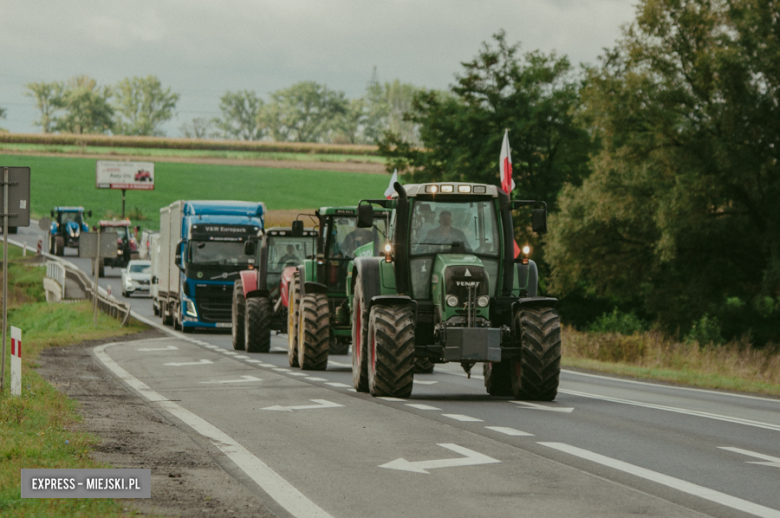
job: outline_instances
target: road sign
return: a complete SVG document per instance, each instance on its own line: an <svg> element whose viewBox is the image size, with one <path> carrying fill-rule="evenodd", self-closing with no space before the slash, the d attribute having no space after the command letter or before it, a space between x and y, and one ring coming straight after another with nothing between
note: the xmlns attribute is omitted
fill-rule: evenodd
<svg viewBox="0 0 780 518"><path fill-rule="evenodd" d="M8 203L9 209L5 210L2 194L0 192L0 214L8 213L9 217L8 222L8 227L28 227L30 223L30 167L7 167L9 175ZM0 181L2 181L3 175L6 167L0 167Z"/></svg>
<svg viewBox="0 0 780 518"><path fill-rule="evenodd" d="M90 232L81 234L79 241L79 257L84 258L89 258L94 259L97 255L98 237L97 233ZM100 232L100 258L116 258L118 248L117 244L118 234L114 232Z"/></svg>
<svg viewBox="0 0 780 518"><path fill-rule="evenodd" d="M412 462L402 458L397 459L393 461L379 466L378 467L426 474L430 473L426 470L442 468L467 466L496 463L500 463L500 461L466 448L450 443L442 443L437 445L463 455L456 458Z"/></svg>
<svg viewBox="0 0 780 518"><path fill-rule="evenodd" d="M44 217L39 220L39 228L44 231L49 231L52 221L52 219L48 217Z"/></svg>
<svg viewBox="0 0 780 518"><path fill-rule="evenodd" d="M154 190L154 162L148 162L100 161L97 161L96 170L96 188L101 189L140 190Z"/></svg>

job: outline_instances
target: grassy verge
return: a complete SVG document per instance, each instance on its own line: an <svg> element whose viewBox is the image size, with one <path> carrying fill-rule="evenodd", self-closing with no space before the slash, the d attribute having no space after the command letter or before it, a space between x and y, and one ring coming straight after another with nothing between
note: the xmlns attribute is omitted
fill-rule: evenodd
<svg viewBox="0 0 780 518"><path fill-rule="evenodd" d="M173 201L187 199L263 201L270 210L308 209L336 205L356 205L360 199L382 197L389 178L383 175L307 170L263 168L244 166L227 166L158 162L155 167L155 191L128 191L126 195L126 213L135 225L153 229L159 229L159 210ZM34 217L46 216L54 206L72 205L81 206L94 212L89 222L93 226L101 218L119 217L121 213L121 191L95 189L95 159L64 157L49 157L0 154L3 165L31 167L32 186L31 193L31 210Z"/></svg>
<svg viewBox="0 0 780 518"><path fill-rule="evenodd" d="M594 333L582 332L566 327L563 332L563 365L613 374L668 382L702 388L726 390L780 396L780 349L773 347L754 349L744 340L719 346L677 342L656 332L635 333L629 336L613 333Z"/></svg>
<svg viewBox="0 0 780 518"><path fill-rule="evenodd" d="M52 516L74 516L85 517L126 516L122 504L111 499L20 499L20 476L22 468L106 468L89 457L90 448L99 440L95 437L74 429L79 420L76 403L57 391L35 371L37 357L43 348L69 345L81 341L116 337L141 331L140 324L134 323L121 329L117 321L101 314L95 327L89 303L71 304L48 304L42 301L42 280L45 269L30 265L21 259L21 250L10 246L8 255L15 260L9 268L9 291L17 295L13 298L9 297L9 324L21 328L23 333L22 397L11 397L8 392L10 381L10 344L6 359L6 389L0 397L0 517Z"/></svg>
<svg viewBox="0 0 780 518"><path fill-rule="evenodd" d="M0 150L25 151L43 153L59 153L72 155L85 154L104 154L122 156L174 157L189 158L218 158L242 160L277 160L327 162L349 162L386 164L385 158L369 155L334 154L267 151L238 151L228 150L148 148L130 147L96 146L62 145L32 144L14 144L0 143Z"/></svg>

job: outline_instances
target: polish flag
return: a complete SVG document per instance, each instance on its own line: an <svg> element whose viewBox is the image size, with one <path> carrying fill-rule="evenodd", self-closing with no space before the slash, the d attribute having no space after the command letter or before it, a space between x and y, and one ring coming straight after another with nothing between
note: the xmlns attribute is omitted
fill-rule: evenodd
<svg viewBox="0 0 780 518"><path fill-rule="evenodd" d="M508 138L508 130L505 130L505 133L502 145L499 164L500 168L500 172L501 188L509 195L515 187L515 183L512 178L512 170L511 153ZM519 245L514 240L514 258L518 257L521 252Z"/></svg>
<svg viewBox="0 0 780 518"><path fill-rule="evenodd" d="M391 199L392 195L395 191L394 185L398 180L397 169L395 169L393 174L390 180L389 185L384 194L386 198L387 199Z"/></svg>
<svg viewBox="0 0 780 518"><path fill-rule="evenodd" d="M500 166L500 172L501 188L509 195L515 187L515 183L512 178L512 171L511 152L508 137L508 130L505 130L505 133L502 145L499 164Z"/></svg>

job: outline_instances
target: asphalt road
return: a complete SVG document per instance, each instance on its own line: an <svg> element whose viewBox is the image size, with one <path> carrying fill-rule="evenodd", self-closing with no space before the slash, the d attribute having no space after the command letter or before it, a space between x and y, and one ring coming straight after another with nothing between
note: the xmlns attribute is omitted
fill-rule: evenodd
<svg viewBox="0 0 780 518"><path fill-rule="evenodd" d="M281 516L550 516L753 516L780 517L780 400L685 388L564 371L558 398L553 403L533 404L486 396L481 375L468 379L459 365L437 365L434 374L416 376L413 394L408 400L378 399L352 391L349 356L332 356L327 372L305 372L287 367L286 336L274 336L270 354L233 352L228 333L181 334L173 332L169 338L104 347L96 356L133 390L190 429L211 439L236 467L244 482L277 502L271 507ZM158 322L152 311L150 298L128 298L137 314ZM120 294L119 270L107 269L101 284ZM34 246L40 233L33 226L12 237ZM88 261L67 257L88 272Z"/></svg>

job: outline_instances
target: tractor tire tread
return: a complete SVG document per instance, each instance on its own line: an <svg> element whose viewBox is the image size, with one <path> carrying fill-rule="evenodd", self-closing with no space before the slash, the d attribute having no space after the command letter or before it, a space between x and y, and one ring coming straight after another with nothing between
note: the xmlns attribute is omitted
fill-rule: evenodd
<svg viewBox="0 0 780 518"><path fill-rule="evenodd" d="M522 358L519 375L513 384L515 398L524 400L545 401L551 401L555 399L559 384L561 365L561 329L559 316L556 309L548 307L541 308L524 308L517 311L515 317L516 330L521 333Z"/></svg>
<svg viewBox="0 0 780 518"><path fill-rule="evenodd" d="M259 352L266 353L270 351L271 341L271 313L272 309L270 299L266 297L254 297L246 300L245 311L245 352Z"/></svg>
<svg viewBox="0 0 780 518"><path fill-rule="evenodd" d="M327 295L323 294L307 294L302 299L299 308L300 313L298 347L298 362L302 370L323 370L327 369L330 337L330 314Z"/></svg>
<svg viewBox="0 0 780 518"><path fill-rule="evenodd" d="M232 313L232 343L234 350L243 350L245 346L245 314L246 300L244 296L242 283L241 279L234 282Z"/></svg>
<svg viewBox="0 0 780 518"><path fill-rule="evenodd" d="M369 386L371 395L377 397L390 397L407 398L412 394L415 364L415 327L413 311L407 306L382 306L378 305L371 308L370 329L374 334L376 352L374 376L369 375Z"/></svg>

